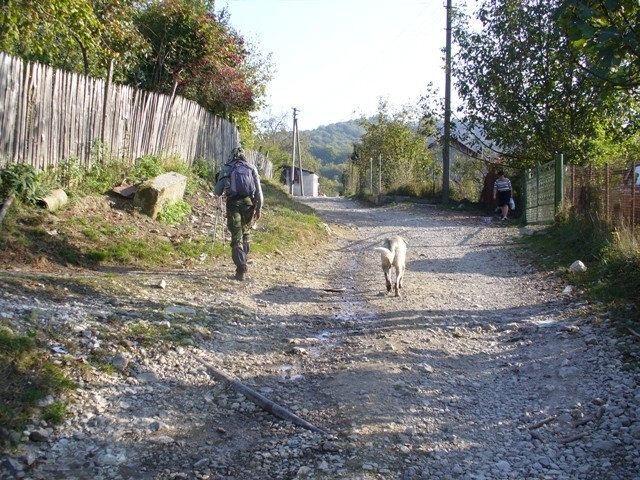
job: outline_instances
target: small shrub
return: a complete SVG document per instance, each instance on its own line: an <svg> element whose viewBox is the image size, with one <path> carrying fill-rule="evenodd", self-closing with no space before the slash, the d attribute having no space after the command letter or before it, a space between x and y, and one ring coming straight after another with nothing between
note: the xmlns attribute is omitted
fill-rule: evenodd
<svg viewBox="0 0 640 480"><path fill-rule="evenodd" d="M63 392L76 387L75 383L69 379L61 368L49 361L46 352L37 346L37 342L28 336L14 333L6 328L0 328L0 424L7 428L19 429L34 418L37 413L37 402L48 395ZM65 412L65 405L59 402L55 402L43 411L44 418L53 421L61 421Z"/></svg>
<svg viewBox="0 0 640 480"><path fill-rule="evenodd" d="M69 157L61 162L58 167L54 169L52 173L55 180L61 186L69 190L72 190L78 187L82 183L86 170L77 157Z"/></svg>
<svg viewBox="0 0 640 480"><path fill-rule="evenodd" d="M153 178L166 172L164 165L163 157L159 155L147 155L137 159L133 169L129 172L128 177L134 183L140 182L148 179Z"/></svg>
<svg viewBox="0 0 640 480"><path fill-rule="evenodd" d="M215 170L212 166L206 159L202 157L197 157L194 161L191 168L195 175L204 180L210 183L215 183Z"/></svg>
<svg viewBox="0 0 640 480"><path fill-rule="evenodd" d="M44 193L44 189L38 177L38 173L31 165L24 163L16 163L9 165L0 171L0 197L5 198L12 194L25 203L31 204L35 204L37 197Z"/></svg>
<svg viewBox="0 0 640 480"><path fill-rule="evenodd" d="M45 421L52 423L57 424L61 423L65 416L67 408L67 404L63 402L57 401L52 404L44 408L42 412L42 416Z"/></svg>
<svg viewBox="0 0 640 480"><path fill-rule="evenodd" d="M182 199L174 204L164 206L157 216L157 220L161 223L171 225L173 225L181 223L188 219L191 214L191 206Z"/></svg>

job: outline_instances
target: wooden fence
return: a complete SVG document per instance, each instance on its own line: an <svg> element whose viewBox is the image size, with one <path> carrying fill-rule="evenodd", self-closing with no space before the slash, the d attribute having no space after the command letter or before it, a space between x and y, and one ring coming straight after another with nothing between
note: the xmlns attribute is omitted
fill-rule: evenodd
<svg viewBox="0 0 640 480"><path fill-rule="evenodd" d="M37 63L31 63L0 52L0 166L10 162L25 162L42 170L75 156L86 166L100 160L104 152L132 162L142 156L152 154L176 155L190 164L197 158L204 158L219 168L229 157L231 151L239 142L238 130L234 124L208 112L196 103L180 97L150 92L56 69ZM269 162L256 152L256 163L264 163L263 171Z"/></svg>

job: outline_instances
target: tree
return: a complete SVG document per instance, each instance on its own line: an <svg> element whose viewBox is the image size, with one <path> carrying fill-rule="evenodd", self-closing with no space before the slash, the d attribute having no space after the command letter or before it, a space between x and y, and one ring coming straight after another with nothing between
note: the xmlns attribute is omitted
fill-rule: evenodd
<svg viewBox="0 0 640 480"><path fill-rule="evenodd" d="M584 56L578 59L580 66L600 79L625 88L634 88L640 86L640 4L635 0L565 0L560 2L555 15L570 41Z"/></svg>
<svg viewBox="0 0 640 480"><path fill-rule="evenodd" d="M467 115L466 122L472 129L480 128L488 140L517 166L531 166L551 159L556 152L563 152L566 158L573 162L597 159L619 132L623 132L636 111L636 102L623 92L602 84L572 61L577 52L561 31L553 16L560 0L485 0L478 9L477 16L483 26L479 32L472 31L464 17L459 17L454 33L459 49L453 69L457 87Z"/></svg>
<svg viewBox="0 0 640 480"><path fill-rule="evenodd" d="M352 171L354 166L363 174L370 170L371 160L377 170L379 157L382 156L382 184L384 189L393 189L412 184L419 183L424 180L426 171L433 162L432 154L428 150L426 142L426 132L417 132L417 113L406 107L394 112L390 111L388 104L384 101L380 101L376 117L371 120L362 118L361 122L365 131L360 140L354 147L354 152L351 157ZM361 179L367 176L361 175ZM364 186L365 182L360 185Z"/></svg>
<svg viewBox="0 0 640 480"><path fill-rule="evenodd" d="M254 148L258 150L269 154L269 158L272 162L274 167L274 178L282 177L285 168L291 166L292 140L292 135L291 131L287 129L289 122L286 115L280 116L272 116L263 120L259 125L258 132L253 141ZM321 169L321 163L310 153L310 140L307 132L300 132L300 136L301 160L304 168L319 174Z"/></svg>
<svg viewBox="0 0 640 480"><path fill-rule="evenodd" d="M150 45L150 53L141 59L136 79L140 87L169 94L177 93L195 101L213 113L229 116L256 109L269 77L269 63L251 51L243 39L228 23L228 17L224 11L217 15L209 11L210 5L202 0L157 0L150 3L136 18L137 26Z"/></svg>
<svg viewBox="0 0 640 480"><path fill-rule="evenodd" d="M12 1L5 1L0 12L0 49L4 51L31 61L36 61L66 70L104 78L107 72L110 59L115 59L114 79L125 81L129 71L135 67L138 57L147 47L132 21L137 11L137 0L52 0L41 2L24 0Z"/></svg>
<svg viewBox="0 0 640 480"><path fill-rule="evenodd" d="M0 10L0 50L33 61L37 61L76 72L88 71L89 59L83 59L83 50L86 55L100 48L99 44L94 34L101 27L89 0L51 0L44 2L29 0L3 0Z"/></svg>
<svg viewBox="0 0 640 480"><path fill-rule="evenodd" d="M97 63L92 70L93 76L104 76L109 64L113 59L113 79L118 82L123 83L131 80L141 58L149 53L149 44L136 27L135 22L136 17L141 7L142 0L92 0L92 6L100 27L96 33L101 48L96 53Z"/></svg>

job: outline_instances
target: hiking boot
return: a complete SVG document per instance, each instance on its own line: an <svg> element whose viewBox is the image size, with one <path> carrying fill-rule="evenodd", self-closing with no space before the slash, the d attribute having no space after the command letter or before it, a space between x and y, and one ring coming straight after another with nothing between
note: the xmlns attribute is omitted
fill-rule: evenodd
<svg viewBox="0 0 640 480"><path fill-rule="evenodd" d="M235 279L239 281L243 281L245 278L245 273L246 275L248 269L246 264L238 267L237 267L235 275Z"/></svg>

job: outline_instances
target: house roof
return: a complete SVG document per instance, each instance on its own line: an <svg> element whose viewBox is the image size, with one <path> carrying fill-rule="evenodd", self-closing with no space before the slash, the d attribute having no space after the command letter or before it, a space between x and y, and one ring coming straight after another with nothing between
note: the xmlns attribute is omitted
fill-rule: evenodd
<svg viewBox="0 0 640 480"><path fill-rule="evenodd" d="M317 174L314 172L303 168L302 170L304 173L313 174ZM290 171L292 167L288 166L283 169L286 171ZM294 168L297 170L299 170L299 168L297 167Z"/></svg>

